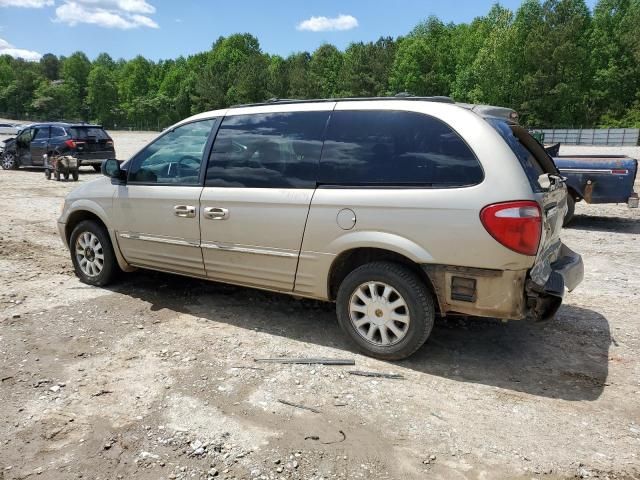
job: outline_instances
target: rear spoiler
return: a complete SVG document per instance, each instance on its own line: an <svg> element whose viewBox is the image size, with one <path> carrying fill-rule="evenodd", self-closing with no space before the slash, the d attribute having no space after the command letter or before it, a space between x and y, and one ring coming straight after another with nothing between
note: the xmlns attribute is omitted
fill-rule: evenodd
<svg viewBox="0 0 640 480"><path fill-rule="evenodd" d="M516 124L518 123L518 114L515 110L505 107L463 103L457 103L457 105L470 110L485 118L495 118L508 121L509 123Z"/></svg>

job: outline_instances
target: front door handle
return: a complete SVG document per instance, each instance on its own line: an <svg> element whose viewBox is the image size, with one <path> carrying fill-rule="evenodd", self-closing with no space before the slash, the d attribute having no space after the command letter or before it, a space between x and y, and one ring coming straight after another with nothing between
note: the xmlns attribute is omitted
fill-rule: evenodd
<svg viewBox="0 0 640 480"><path fill-rule="evenodd" d="M186 205L178 205L174 206L174 214L177 216L187 218L194 218L196 215L196 209L194 206Z"/></svg>
<svg viewBox="0 0 640 480"><path fill-rule="evenodd" d="M208 207L204 209L204 214L205 218L215 220L225 220L229 218L229 210L225 208L215 207Z"/></svg>

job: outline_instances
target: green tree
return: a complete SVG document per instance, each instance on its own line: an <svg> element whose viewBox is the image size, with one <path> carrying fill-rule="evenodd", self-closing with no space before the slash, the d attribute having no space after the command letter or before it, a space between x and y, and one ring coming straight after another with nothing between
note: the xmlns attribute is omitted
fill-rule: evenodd
<svg viewBox="0 0 640 480"><path fill-rule="evenodd" d="M270 98L287 98L289 90L288 75L288 65L285 59L278 55L274 55L269 58L267 70L267 96Z"/></svg>
<svg viewBox="0 0 640 480"><path fill-rule="evenodd" d="M340 95L347 96L380 96L388 94L390 90L389 83L389 78L396 54L396 42L390 37L382 37L374 43L370 42L366 43L360 42L350 44L344 54L344 59L340 76Z"/></svg>
<svg viewBox="0 0 640 480"><path fill-rule="evenodd" d="M456 67L454 54L451 50L451 32L454 26L447 26L435 17L431 17L424 22L418 25L411 34L399 42L398 48L390 80L391 89L398 92L405 91L417 95L449 95L454 80Z"/></svg>
<svg viewBox="0 0 640 480"><path fill-rule="evenodd" d="M88 77L91 67L91 63L85 54L81 52L75 52L70 57L64 58L61 62L61 78L66 81L73 81L81 91L75 93L84 97L87 85Z"/></svg>
<svg viewBox="0 0 640 480"><path fill-rule="evenodd" d="M287 72L288 76L287 81L289 88L287 97L292 98L310 98L311 94L309 72L310 54L307 52L298 52L287 57Z"/></svg>
<svg viewBox="0 0 640 480"><path fill-rule="evenodd" d="M43 79L34 93L30 106L30 111L38 118L45 120L64 120L71 121L80 120L77 116L80 111L81 104L81 100L77 95L78 86L73 79L67 80L57 80L51 81L47 79Z"/></svg>
<svg viewBox="0 0 640 480"><path fill-rule="evenodd" d="M60 78L59 70L60 66L60 62L56 56L50 53L45 53L39 61L42 73L47 80L56 80Z"/></svg>
<svg viewBox="0 0 640 480"><path fill-rule="evenodd" d="M458 52L456 75L453 85L452 94L456 100L478 103L483 103L516 107L514 95L519 87L519 79L514 67L515 55L513 40L514 32L512 12L496 4L486 17L476 19L470 26L462 28L456 28L454 35L454 43L458 48L454 49Z"/></svg>
<svg viewBox="0 0 640 480"><path fill-rule="evenodd" d="M592 74L590 68L588 44L591 20L590 13L583 0L547 0L541 5L537 0L528 0L518 9L514 23L513 53L511 57L516 71L520 79L520 86L515 93L515 104L525 121L532 125L552 125L561 127L582 126L589 124L587 105Z"/></svg>
<svg viewBox="0 0 640 480"><path fill-rule="evenodd" d="M253 102L265 99L267 92L267 58L261 52L258 40L250 34L237 34L227 37L220 37L214 44L207 56L203 71L197 78L194 102L199 109L212 109L225 107L231 104Z"/></svg>
<svg viewBox="0 0 640 480"><path fill-rule="evenodd" d="M339 89L339 77L343 59L342 54L335 46L328 44L323 44L312 54L309 63L309 75L311 82L309 95L314 97L321 98L326 98L335 97Z"/></svg>
<svg viewBox="0 0 640 480"><path fill-rule="evenodd" d="M590 105L592 118L599 118L606 123L611 123L611 119L624 117L626 111L632 107L640 90L640 49L638 49L638 30L640 23L640 0L601 0L595 7L593 19L593 26L590 37L591 65L593 72L593 80Z"/></svg>
<svg viewBox="0 0 640 480"><path fill-rule="evenodd" d="M116 79L112 71L106 66L99 64L94 64L88 77L87 97L86 101L90 118L108 127L112 127L116 122L117 118L116 107L118 103L118 92Z"/></svg>

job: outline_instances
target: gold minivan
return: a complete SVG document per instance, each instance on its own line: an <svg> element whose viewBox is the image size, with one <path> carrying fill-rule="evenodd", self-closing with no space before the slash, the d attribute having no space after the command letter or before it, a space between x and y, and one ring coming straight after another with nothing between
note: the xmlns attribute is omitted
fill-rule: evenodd
<svg viewBox="0 0 640 480"><path fill-rule="evenodd" d="M509 319L550 318L559 307L566 289L573 290L583 278L582 259L559 241L568 190L544 149L516 121L515 112L502 108L455 103L447 98L402 97L305 101L277 101L206 112L173 125L123 164L111 159L102 164L103 177L80 186L68 195L59 223L60 235L69 247L76 274L85 283L101 286L113 281L117 272L146 268L335 302L340 326L363 352L382 359L402 359L414 353L428 338L436 315L461 314Z"/></svg>

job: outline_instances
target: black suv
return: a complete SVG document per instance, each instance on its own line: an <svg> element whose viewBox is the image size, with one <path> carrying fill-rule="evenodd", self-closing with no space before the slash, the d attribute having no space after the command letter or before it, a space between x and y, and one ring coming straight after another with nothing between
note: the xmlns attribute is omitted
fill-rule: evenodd
<svg viewBox="0 0 640 480"><path fill-rule="evenodd" d="M41 123L29 125L20 130L16 137L5 140L5 146L0 163L3 169L15 169L21 166L38 167L44 167L44 155L70 155L79 159L81 165L90 165L99 172L103 160L115 157L113 140L100 125L61 123L55 123Z"/></svg>

